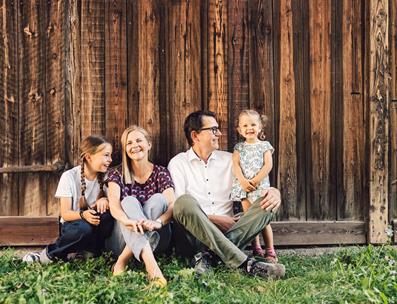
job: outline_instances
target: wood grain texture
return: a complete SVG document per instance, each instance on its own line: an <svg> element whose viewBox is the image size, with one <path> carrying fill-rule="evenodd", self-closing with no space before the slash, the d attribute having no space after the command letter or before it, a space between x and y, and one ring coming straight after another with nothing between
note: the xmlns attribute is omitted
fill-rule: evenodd
<svg viewBox="0 0 397 304"><path fill-rule="evenodd" d="M46 160L47 143L46 136L46 129L47 123L46 114L46 103L45 76L47 64L45 56L46 52L45 48L46 32L45 22L46 18L46 12L43 3L45 1L35 0L37 1L19 2L18 9L18 20L20 27L18 32L19 67L19 98L20 102L19 107L20 156L20 165L29 165L44 164ZM27 173L19 177L19 215L46 215L46 188L47 182L45 176L38 173Z"/></svg>
<svg viewBox="0 0 397 304"><path fill-rule="evenodd" d="M64 1L56 1L46 2L45 8L46 12L45 35L46 39L45 43L46 51L45 55L47 63L45 77L46 107L46 145L47 149L46 154L46 164L50 165L54 163L65 163L65 109L65 96L64 75L65 71L64 42L63 36L64 32L63 25L65 19L64 10ZM59 205L58 200L54 197L60 174L50 174L46 175L47 185L47 215L59 215Z"/></svg>
<svg viewBox="0 0 397 304"><path fill-rule="evenodd" d="M366 236L366 223L362 221L290 221L286 222L274 222L272 225L274 236L274 242L276 246L283 245L331 245L354 244L365 244L367 240Z"/></svg>
<svg viewBox="0 0 397 304"><path fill-rule="evenodd" d="M389 156L390 154L389 177L389 219L397 219L397 4L395 1L391 1L390 26L390 73L391 77L390 92L390 101L391 101L389 110L390 116L389 132L390 144L390 149ZM397 240L397 236L395 233L395 237Z"/></svg>
<svg viewBox="0 0 397 304"><path fill-rule="evenodd" d="M229 26L228 36L228 101L229 114L228 121L228 148L230 152L239 139L238 134L236 130L238 117L239 113L244 109L249 108L249 50L250 26L248 1L243 0L227 1L228 9L228 28Z"/></svg>
<svg viewBox="0 0 397 304"><path fill-rule="evenodd" d="M370 47L369 70L369 81L370 123L369 127L370 153L370 175L369 194L370 198L369 219L369 241L372 243L384 243L388 240L385 231L388 224L388 124L389 122L387 113L389 106L389 81L387 76L388 68L388 57L387 53L389 48L388 42L389 10L387 0L371 0L369 8L369 39Z"/></svg>
<svg viewBox="0 0 397 304"><path fill-rule="evenodd" d="M91 134L105 135L105 113L106 109L105 104L105 34L105 2L98 0L81 0L80 20L81 68L81 87L82 87L80 112L81 118L81 137L83 138Z"/></svg>
<svg viewBox="0 0 397 304"><path fill-rule="evenodd" d="M311 129L311 149L312 163L311 174L310 187L310 206L308 206L308 219L335 219L336 211L336 207L330 199L330 168L331 138L330 140L331 116L331 58L330 37L331 15L331 1L310 1L309 8L310 48L310 99L311 117L310 121Z"/></svg>
<svg viewBox="0 0 397 304"><path fill-rule="evenodd" d="M55 241L55 240L59 235L59 222L58 217L45 217L23 216L0 216L0 246L30 246L47 245Z"/></svg>
<svg viewBox="0 0 397 304"><path fill-rule="evenodd" d="M272 1L268 0L256 0L250 2L250 15L252 27L250 41L250 75L249 79L250 85L250 107L256 110L260 113L268 116L269 122L265 129L266 137L276 148L277 146L275 140L276 137L274 127L276 119L274 115L274 89L275 85L274 72L275 67L274 65L273 42L274 44L273 35L274 27L273 20Z"/></svg>
<svg viewBox="0 0 397 304"><path fill-rule="evenodd" d="M365 149L366 143L365 123L367 115L364 104L363 72L362 65L363 60L362 37L360 33L362 13L361 6L354 1L344 0L342 5L343 9L342 33L343 59L341 68L343 73L341 77L342 81L340 88L343 93L341 100L343 101L343 113L341 113L343 125L342 131L334 135L341 140L340 146L343 147L343 158L336 161L343 164L343 171L337 174L339 180L344 182L337 186L337 191L341 193L344 197L338 197L338 219L364 219L367 209L360 207L360 201L368 201L365 191L366 175L365 164L366 153ZM336 20L337 26L340 26L340 21ZM340 121L339 117L335 117L335 120Z"/></svg>
<svg viewBox="0 0 397 304"><path fill-rule="evenodd" d="M14 34L17 30L18 25L17 18L17 3L4 0L0 2L0 106L0 120L2 123L2 129L0 133L0 141L1 145L0 152L0 167L8 167L18 165L19 159L19 153L18 110L19 106L18 85L18 68L17 45L17 38ZM18 175L14 174L0 174L0 215L18 215Z"/></svg>
<svg viewBox="0 0 397 304"><path fill-rule="evenodd" d="M166 70L168 71L167 88L167 94L169 103L170 153L170 157L184 150L188 147L183 130L184 121L187 115L192 112L202 108L201 93L201 78L206 76L200 73L201 60L200 35L202 29L200 29L200 2L196 0L192 1L183 0L178 2L168 2L167 29L168 36L167 55L166 59L167 63Z"/></svg>
<svg viewBox="0 0 397 304"><path fill-rule="evenodd" d="M220 124L220 128L223 135L220 140L220 148L227 151L228 145L228 140L227 136L229 127L228 118L229 117L227 104L228 96L228 91L227 87L228 83L227 73L228 69L227 56L228 49L227 48L228 26L227 15L227 7L226 2L219 0L208 0L208 23L207 27L208 35L207 47L208 81L208 109L216 113L218 123Z"/></svg>
<svg viewBox="0 0 397 304"><path fill-rule="evenodd" d="M120 139L123 132L127 125L127 43L126 39L127 13L126 0L106 1L105 18L105 39L106 43L105 48L105 97L106 103L105 122L106 128L105 132L107 140L111 142L113 146L113 163L121 163L121 146Z"/></svg>
<svg viewBox="0 0 397 304"><path fill-rule="evenodd" d="M297 166L296 131L297 127L296 116L296 107L295 78L294 64L293 25L293 14L291 1L287 0L282 0L280 3L280 43L283 47L280 50L280 99L279 104L280 110L280 114L279 118L283 125L279 130L279 137L278 154L279 158L278 165L278 185L283 191L283 201L282 218L301 218L306 216L299 207L297 197Z"/></svg>

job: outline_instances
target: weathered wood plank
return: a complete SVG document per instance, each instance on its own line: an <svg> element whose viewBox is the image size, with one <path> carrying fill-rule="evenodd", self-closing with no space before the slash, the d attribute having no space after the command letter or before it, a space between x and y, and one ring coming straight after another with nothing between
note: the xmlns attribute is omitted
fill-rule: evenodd
<svg viewBox="0 0 397 304"><path fill-rule="evenodd" d="M339 100L343 100L343 131L335 135L342 141L343 153L343 159L339 162L343 164L343 171L338 174L338 178L343 181L341 187L337 186L337 191L343 194L343 197L338 197L338 219L364 219L367 208L361 203L369 200L365 193L365 150L366 144L365 121L367 116L364 105L363 82L363 75L362 64L363 60L361 20L362 16L361 5L354 1L348 0L343 0L343 19L342 23L343 43L343 61L342 68L343 74L342 79L343 97ZM338 28L340 25L340 20L336 20ZM340 121L340 116L334 118Z"/></svg>
<svg viewBox="0 0 397 304"><path fill-rule="evenodd" d="M259 113L267 115L269 119L269 123L265 129L267 139L276 147L274 126L276 122L274 110L274 89L275 85L274 80L274 56L273 52L274 42L273 35L274 27L273 20L272 1L268 0L256 0L250 2L250 15L252 26L250 45L250 75L249 79L250 85L250 107L256 109Z"/></svg>
<svg viewBox="0 0 397 304"><path fill-rule="evenodd" d="M46 109L45 73L47 64L45 56L46 52L45 48L46 30L45 26L46 14L45 8L42 0L36 0L27 2L19 2L18 9L18 20L20 27L18 32L19 46L19 100L21 101L19 111L19 119L20 141L21 148L20 153L20 165L43 165L46 161L46 152L47 148L46 131L46 117L45 113ZM46 215L46 201L47 197L46 192L46 177L40 174L27 173L19 177L19 215Z"/></svg>
<svg viewBox="0 0 397 304"><path fill-rule="evenodd" d="M120 163L121 159L120 155L121 151L120 139L123 132L127 125L127 65L126 24L126 19L127 9L125 0L106 1L105 36L105 74L106 110L105 114L106 126L106 138L113 144L113 159L114 163Z"/></svg>
<svg viewBox="0 0 397 304"><path fill-rule="evenodd" d="M280 43L283 47L280 50L280 105L279 118L283 125L279 128L278 177L278 186L282 189L283 203L284 207L282 213L282 218L300 218L305 217L304 210L298 205L297 194L297 168L296 131L297 127L296 120L296 105L295 82L294 59L294 41L292 36L293 30L293 17L292 4L290 0L282 0L280 3Z"/></svg>
<svg viewBox="0 0 397 304"><path fill-rule="evenodd" d="M249 39L250 35L249 12L248 1L245 0L227 1L228 9L228 51L228 106L229 110L228 127L229 132L228 137L229 151L231 151L238 140L236 128L239 113L244 109L249 108Z"/></svg>
<svg viewBox="0 0 397 304"><path fill-rule="evenodd" d="M80 23L81 35L81 85L82 89L81 98L81 136L85 137L91 134L105 134L105 92L104 94L105 85L105 2L100 0L81 0L81 19Z"/></svg>
<svg viewBox="0 0 397 304"><path fill-rule="evenodd" d="M365 244L367 231L366 228L366 223L363 221L290 221L286 222L274 222L272 225L274 236L274 241L276 246L283 245L330 245L353 244Z"/></svg>
<svg viewBox="0 0 397 304"><path fill-rule="evenodd" d="M81 108L80 106L82 90L81 83L81 37L80 32L81 28L80 23L80 19L81 1L75 0L69 0L65 6L65 16L68 16L65 22L65 56L65 140L65 154L66 160L69 164L76 165L79 159L79 149L81 137Z"/></svg>
<svg viewBox="0 0 397 304"><path fill-rule="evenodd" d="M393 237L392 239L394 244L397 244L397 220L396 218L391 221L393 230Z"/></svg>
<svg viewBox="0 0 397 304"><path fill-rule="evenodd" d="M160 154L159 138L160 134L159 96L159 83L160 79L159 60L159 45L160 21L159 2L155 0L149 1L138 1L138 43L139 49L138 64L139 68L137 72L138 76L139 100L138 124L148 130L153 137L153 141L152 154L156 156Z"/></svg>
<svg viewBox="0 0 397 304"><path fill-rule="evenodd" d="M183 131L183 124L186 116L191 112L201 109L201 77L207 77L200 74L201 59L200 36L200 2L196 0L192 1L183 0L178 2L168 2L168 23L167 27L168 37L167 59L168 83L167 83L170 114L169 120L170 136L170 157L186 149L187 145Z"/></svg>
<svg viewBox="0 0 397 304"><path fill-rule="evenodd" d="M227 151L228 145L228 140L227 136L229 127L228 124L228 109L227 105L228 95L227 84L228 86L227 69L228 71L227 54L228 51L227 46L228 29L227 12L227 4L221 0L208 0L208 24L207 28L208 34L207 48L208 80L208 109L216 113L218 122L220 125L223 135L220 140L220 148Z"/></svg>
<svg viewBox="0 0 397 304"><path fill-rule="evenodd" d="M309 62L310 58L309 27L309 4L307 0L291 1L292 15L292 33L293 57L295 90L296 136L296 202L292 203L296 206L290 209L288 216L284 215L284 210L289 210L286 208L281 209L282 219L286 220L293 218L306 219L306 210L311 198L308 194L310 191L310 186L311 158L311 150L307 148L311 145L310 130L310 97L308 93L310 90L310 71ZM283 121L279 119L279 128L281 131L284 127ZM289 190L281 188L283 192ZM280 49L285 46L281 45Z"/></svg>
<svg viewBox="0 0 397 304"><path fill-rule="evenodd" d="M390 19L390 56L391 54L390 67L391 80L390 91L390 98L391 102L389 111L390 115L390 123L389 127L390 133L390 154L389 189L389 219L397 219L397 5L396 1L392 1L390 6L391 10ZM397 239L397 235L395 234L396 239Z"/></svg>
<svg viewBox="0 0 397 304"><path fill-rule="evenodd" d="M369 128L370 144L370 177L369 192L370 198L369 221L369 243L383 243L387 241L387 236L385 232L388 224L388 122L389 95L388 64L388 38L389 14L388 1L384 0L371 0L369 3L369 38L370 49L369 68L369 80L370 124Z"/></svg>
<svg viewBox="0 0 397 304"><path fill-rule="evenodd" d="M63 25L65 16L64 13L64 1L59 0L57 1L46 2L46 16L47 18L45 26L46 32L46 39L45 43L46 51L46 78L45 82L46 88L46 114L47 118L46 131L47 148L46 155L46 164L50 165L57 162L65 163L65 127L64 110L65 106L64 85L64 69L65 65L64 48L64 41L63 36L64 32ZM59 215L59 205L58 200L54 197L60 174L49 174L46 176L47 182L47 215Z"/></svg>
<svg viewBox="0 0 397 304"><path fill-rule="evenodd" d="M310 188L310 194L311 198L307 216L310 219L335 219L336 213L336 207L330 199L330 187L331 183L330 176L330 119L331 115L330 111L331 101L331 60L330 55L331 51L330 44L331 9L330 0L325 1L310 1L309 6L310 49L310 97L311 117L310 121L311 127L311 148L312 164L311 173Z"/></svg>
<svg viewBox="0 0 397 304"><path fill-rule="evenodd" d="M0 133L0 168L18 165L19 148L18 115L19 100L18 93L18 72L17 41L15 33L18 27L17 20L17 3L4 0L0 2L0 96L0 120L3 124ZM18 215L18 175L14 174L4 174L0 173L0 215Z"/></svg>
<svg viewBox="0 0 397 304"><path fill-rule="evenodd" d="M0 216L0 246L21 246L44 245L51 243L59 236L59 222L58 217L43 217L21 216Z"/></svg>

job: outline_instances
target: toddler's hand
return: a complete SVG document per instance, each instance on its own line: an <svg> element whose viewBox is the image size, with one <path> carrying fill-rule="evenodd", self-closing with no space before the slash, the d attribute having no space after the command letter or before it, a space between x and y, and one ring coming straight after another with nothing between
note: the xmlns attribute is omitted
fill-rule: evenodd
<svg viewBox="0 0 397 304"><path fill-rule="evenodd" d="M244 179L241 183L241 185L244 190L244 191L249 192L254 191L256 189L254 185L251 184L250 180Z"/></svg>

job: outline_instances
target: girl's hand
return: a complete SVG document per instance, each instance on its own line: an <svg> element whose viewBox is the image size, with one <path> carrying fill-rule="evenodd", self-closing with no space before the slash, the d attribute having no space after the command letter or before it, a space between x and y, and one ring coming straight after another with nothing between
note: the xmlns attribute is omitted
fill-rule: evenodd
<svg viewBox="0 0 397 304"><path fill-rule="evenodd" d="M255 178L251 178L253 179L249 180L250 184L255 187L255 190L258 185L259 185L260 181Z"/></svg>
<svg viewBox="0 0 397 304"><path fill-rule="evenodd" d="M250 180L244 179L241 181L241 185L245 192L250 192L255 190L256 189L254 185L251 184Z"/></svg>
<svg viewBox="0 0 397 304"><path fill-rule="evenodd" d="M100 223L100 217L95 210L90 209L83 211L83 213L82 214L84 219L89 223L95 226L98 226Z"/></svg>
<svg viewBox="0 0 397 304"><path fill-rule="evenodd" d="M97 212L102 214L106 212L109 208L109 202L107 198L103 197L101 198L95 202L95 204L91 207L96 207L94 208L98 211Z"/></svg>
<svg viewBox="0 0 397 304"><path fill-rule="evenodd" d="M145 230L150 231L158 230L162 228L162 226L159 222L151 220L143 220L142 222L142 226Z"/></svg>
<svg viewBox="0 0 397 304"><path fill-rule="evenodd" d="M122 224L128 229L138 233L144 234L144 230L140 222L141 221L137 221L129 219L126 219L122 221Z"/></svg>

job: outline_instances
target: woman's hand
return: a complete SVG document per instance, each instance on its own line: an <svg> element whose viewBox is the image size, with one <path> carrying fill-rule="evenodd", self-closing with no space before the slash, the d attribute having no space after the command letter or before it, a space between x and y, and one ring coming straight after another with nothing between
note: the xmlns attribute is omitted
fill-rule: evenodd
<svg viewBox="0 0 397 304"><path fill-rule="evenodd" d="M162 224L156 221L150 220L143 220L142 222L142 226L145 230L150 231L158 230L162 228Z"/></svg>
<svg viewBox="0 0 397 304"><path fill-rule="evenodd" d="M124 226L128 229L138 233L144 234L144 230L142 226L141 221L137 221L133 220L127 218L121 221Z"/></svg>
<svg viewBox="0 0 397 304"><path fill-rule="evenodd" d="M95 226L98 226L100 223L100 217L95 210L91 209L89 209L82 212L82 217L83 215L84 220L91 224Z"/></svg>
<svg viewBox="0 0 397 304"><path fill-rule="evenodd" d="M252 184L251 184L250 180L243 178L240 182L242 187L245 192L250 192L255 190L256 189L254 185Z"/></svg>
<svg viewBox="0 0 397 304"><path fill-rule="evenodd" d="M99 199L98 199L92 207L96 209L98 213L102 214L106 212L109 208L109 202L107 198L103 197Z"/></svg>

